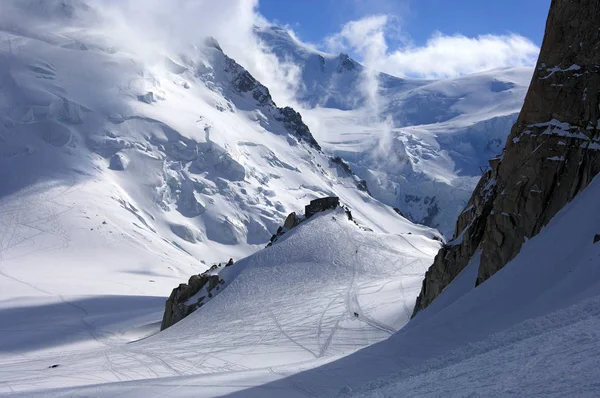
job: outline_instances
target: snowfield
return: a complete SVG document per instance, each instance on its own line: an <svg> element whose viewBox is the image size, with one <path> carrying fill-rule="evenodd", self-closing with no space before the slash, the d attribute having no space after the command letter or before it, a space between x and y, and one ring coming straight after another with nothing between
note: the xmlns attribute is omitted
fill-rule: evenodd
<svg viewBox="0 0 600 398"><path fill-rule="evenodd" d="M139 52L123 45L91 22L89 27L47 1L40 12L47 19L44 34L10 26L1 31L0 94L0 211L1 216L0 257L9 295L72 294L166 294L179 281L208 268L213 263L242 258L262 248L291 211L301 212L305 204L317 197L334 195L355 210L356 216L364 226L378 232L401 233L413 227L394 211L356 188L357 180L282 122L282 113L269 98L267 89L258 84L253 92L243 92L244 70L219 50L214 42L186 47L188 52L171 54ZM32 275L36 275L35 289L27 284ZM430 238L437 232L421 228ZM18 3L42 6L42 2ZM82 288L71 286L75 280Z"/></svg>
<svg viewBox="0 0 600 398"><path fill-rule="evenodd" d="M225 373L262 369L275 374L316 366L387 338L408 322L424 273L440 243L416 233L419 227L411 229L415 233L394 235L366 231L347 219L343 209L317 214L281 237L277 243L225 269L220 275L226 282L223 291L186 319L158 334L136 341L149 332L157 332L155 323L164 308L164 298L142 296L68 296L10 301L0 314L3 324L11 324L15 329L3 330L0 365L11 371L2 375L3 392L23 391L28 394L49 388L156 378ZM30 333L14 333L17 329L33 327ZM44 330L35 330L42 323ZM54 364L61 365L56 368L47 368Z"/></svg>
<svg viewBox="0 0 600 398"><path fill-rule="evenodd" d="M0 3L0 397L386 397L409 396L598 396L600 389L596 370L600 364L600 243L593 243L600 221L598 178L557 215L540 234L525 243L520 254L490 279L475 289L478 256L431 305L409 322L425 273L452 227L488 159L500 151L523 98L532 69L515 68L437 81L414 80L379 74L376 104L363 91L364 67L347 56L320 53L290 37L282 28L255 31L273 55L301 65L300 114L273 101L268 91L211 38L174 47L158 45L142 33L124 40L96 8L93 0L8 0ZM167 295L182 282L232 257L235 263L218 271L224 282L201 308L166 330L159 332ZM265 247L290 212L301 214L311 199L334 195L353 212L350 221L342 207L315 214Z"/></svg>
<svg viewBox="0 0 600 398"><path fill-rule="evenodd" d="M600 221L597 200L600 190L600 181L596 178L591 185L560 212L541 233L526 243L519 255L492 278L477 288L473 288L477 270L476 260L448 287L436 301L402 329L385 340L343 357L313 358L299 364L247 370L237 369L207 374L183 375L176 377L107 384L71 389L25 393L21 396L69 397L108 396L130 397L165 396L199 397L208 396L249 397L320 397L475 396L597 396L599 389L595 370L600 364L600 352L597 342L600 323L600 277L599 273L600 245L592 242ZM131 347L147 347L162 345L162 352L171 354L181 341L162 333ZM184 333L188 326L202 324L199 312L174 327ZM302 328L290 327L286 344L292 345L291 337L304 344ZM306 357L319 345L314 339L311 345L291 350ZM370 331L362 339L379 329L360 320L355 324ZM339 326L352 322L350 314L345 312ZM60 368L37 370L35 381L42 372L60 371ZM325 216L317 221L339 226ZM234 366L214 359L225 368ZM218 303L225 292L209 303ZM290 244L301 232L284 242ZM193 350L187 354L200 361ZM9 375L19 373L13 365ZM365 309L359 294L359 304ZM130 365L134 362L128 352ZM256 256L267 254L267 249Z"/></svg>
<svg viewBox="0 0 600 398"><path fill-rule="evenodd" d="M359 179L318 149L293 112L276 107L266 90L211 39L173 51L122 42L103 26L99 15L79 1L70 1L71 9L59 1L3 2L4 17L13 11L30 24L18 24L0 17L0 363L8 370L0 375L0 394L22 391L27 395L56 388L191 374L252 369L301 363L317 358L323 362L384 339L407 322L423 274L441 243L438 231L411 223L357 187ZM358 225L346 221L343 214L320 226L318 217L298 229L299 238L288 237L260 255L238 262L224 292L213 300L197 321L206 328L201 334L192 317L187 330L192 346L178 335L185 322L159 335L181 344L176 355L162 359L162 343L152 344L153 338L135 344L152 348L134 348L134 342L158 333L166 297L175 286L218 262L241 259L263 248L291 211L301 213L311 199L333 195L352 209ZM337 224L338 240L328 239Z"/></svg>

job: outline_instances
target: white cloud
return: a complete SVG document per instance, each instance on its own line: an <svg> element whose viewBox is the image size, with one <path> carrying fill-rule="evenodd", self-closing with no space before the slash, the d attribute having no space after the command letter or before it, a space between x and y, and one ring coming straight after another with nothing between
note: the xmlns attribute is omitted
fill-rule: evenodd
<svg viewBox="0 0 600 398"><path fill-rule="evenodd" d="M388 16L380 15L365 18L347 23L338 34L326 38L326 45L329 51L340 52L350 50L359 54L365 67L361 84L361 88L367 100L367 105L371 107L374 115L379 114L379 93L378 72L380 59L387 53L387 45L385 35L385 27L388 23Z"/></svg>
<svg viewBox="0 0 600 398"><path fill-rule="evenodd" d="M513 34L507 35L484 35L472 38L461 35L446 36L437 32L433 37L428 40L425 46L407 48L391 52L381 62L381 71L404 76L413 76L434 78L453 77L503 67L530 66L535 63L540 49L529 40L521 36Z"/></svg>
<svg viewBox="0 0 600 398"><path fill-rule="evenodd" d="M254 25L267 23L257 12L258 0L173 0L169 1L159 0L147 0L143 2L135 0L121 0L112 2L110 7L106 7L106 0L87 0L99 4L105 3L105 7L100 7L113 23L112 30L125 38L124 42L135 45L137 53L146 46L150 46L149 52L172 52L201 42L207 36L215 37L227 55L233 58L251 72L258 80L269 88L275 100L284 104L292 103L295 92L298 88L298 66L281 62L259 42L253 33Z"/></svg>
<svg viewBox="0 0 600 398"><path fill-rule="evenodd" d="M363 57L370 58L375 55L387 52L387 47L386 40L384 35L388 21L388 16L384 15L377 15L346 23L340 32L330 37L326 38L326 45L330 51L337 51L351 49L359 52Z"/></svg>
<svg viewBox="0 0 600 398"><path fill-rule="evenodd" d="M31 26L49 23L54 31L70 29L74 26L84 26L87 31L109 37L111 43L118 43L121 50L133 52L150 64L161 62L165 54L190 53L193 46L203 42L207 36L213 36L218 40L225 53L249 70L258 80L269 88L274 99L281 105L293 105L295 94L299 87L299 67L290 63L281 62L262 45L253 33L254 25L267 23L257 10L259 0L81 0L0 0L0 25L8 30L25 31ZM65 11L70 4L74 7L75 13L69 17Z"/></svg>
<svg viewBox="0 0 600 398"><path fill-rule="evenodd" d="M398 35L399 28L396 21L385 15L367 17L359 20L348 22L339 33L327 38L325 42L329 50L352 52L359 55L367 68L373 68L396 76L432 78L454 77L496 68L534 65L540 49L527 38L515 34L501 35L483 35L470 38L459 34L447 35L437 32L421 47L409 44L396 49L390 49L388 39L391 33Z"/></svg>

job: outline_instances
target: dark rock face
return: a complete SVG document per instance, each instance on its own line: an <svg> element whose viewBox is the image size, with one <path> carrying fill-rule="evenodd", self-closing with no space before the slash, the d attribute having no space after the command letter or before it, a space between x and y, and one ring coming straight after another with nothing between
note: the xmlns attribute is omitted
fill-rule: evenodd
<svg viewBox="0 0 600 398"><path fill-rule="evenodd" d="M210 273L221 267L221 264L213 265L210 270L198 275L192 275L187 284L181 284L176 288L172 292L165 304L165 310L161 324L161 330L168 328L203 306L207 299L212 297L214 289L219 290L221 285L225 283L218 273ZM233 265L233 261L231 258L225 266L229 266ZM194 300L190 301L194 296L199 296ZM203 294L199 294L203 290Z"/></svg>
<svg viewBox="0 0 600 398"><path fill-rule="evenodd" d="M600 51L600 3L595 0L553 0L551 6L540 56L522 111L509 136L502 156L490 161L491 170L486 172L473 194L464 212L459 216L453 241L440 250L426 276L413 315L428 306L468 263L474 255L481 253L480 263L476 285L483 283L516 256L525 240L537 235L556 213L586 187L600 170Z"/></svg>
<svg viewBox="0 0 600 398"><path fill-rule="evenodd" d="M287 217L284 223L283 227L289 230L293 228L300 223L301 220L298 218L295 212L291 212Z"/></svg>
<svg viewBox="0 0 600 398"><path fill-rule="evenodd" d="M127 165L127 159L122 155L120 154L116 154L111 157L110 161L109 166L110 169L118 171L124 171Z"/></svg>
<svg viewBox="0 0 600 398"><path fill-rule="evenodd" d="M338 197L328 197L316 199L311 201L310 204L305 206L305 217L309 218L316 213L329 209L334 209L338 207L340 203Z"/></svg>
<svg viewBox="0 0 600 398"><path fill-rule="evenodd" d="M339 170L340 170L344 173L350 177L353 177L356 181L356 186L359 190L370 194L367 183L364 179L361 179L355 175L348 163L344 161L340 156L330 157L330 162L334 165L338 166Z"/></svg>
<svg viewBox="0 0 600 398"><path fill-rule="evenodd" d="M139 95L137 96L138 100L147 104L151 104L156 101L155 100L153 92L148 92L148 93L141 95Z"/></svg>
<svg viewBox="0 0 600 398"><path fill-rule="evenodd" d="M321 147L314 138L308 127L303 121L300 114L290 107L278 108L272 98L268 89L258 81L246 70L231 58L224 54L226 64L226 70L232 74L233 78L231 83L234 89L239 93L250 93L260 106L272 106L279 114L274 116L276 120L280 121L287 130L302 141L304 141L314 148L320 151ZM211 46L216 48L214 44Z"/></svg>
<svg viewBox="0 0 600 398"><path fill-rule="evenodd" d="M357 189L359 189L359 190L367 193L370 194L370 192L368 188L367 181L363 179L360 179L357 184Z"/></svg>
<svg viewBox="0 0 600 398"><path fill-rule="evenodd" d="M210 36L205 38L204 43L205 46L214 48L218 50L219 51L223 52L223 51L220 45L216 39L214 37Z"/></svg>
<svg viewBox="0 0 600 398"><path fill-rule="evenodd" d="M395 207L393 209L396 213L404 218L407 218L402 212L399 208Z"/></svg>
<svg viewBox="0 0 600 398"><path fill-rule="evenodd" d="M339 62L339 64L337 72L342 73L346 71L351 71L357 69L356 66L348 54L342 53L338 56Z"/></svg>
<svg viewBox="0 0 600 398"><path fill-rule="evenodd" d="M348 174L353 174L353 173L350 167L341 157L337 156L331 158L331 162L334 164L339 165L342 170L343 170Z"/></svg>
<svg viewBox="0 0 600 398"><path fill-rule="evenodd" d="M344 210L346 215L350 221L354 221L351 211L346 206L340 205L339 198L335 197L327 197L316 199L311 201L310 204L305 206L305 213L304 217L297 216L295 212L290 213L287 217L283 226L280 226L276 232L271 238L269 244L266 246L268 247L277 242L277 240L287 232L302 223L315 214L330 209L334 209L341 206Z"/></svg>
<svg viewBox="0 0 600 398"><path fill-rule="evenodd" d="M276 119L282 121L285 127L295 135L309 144L314 148L318 150L322 150L320 146L313 136L309 129L303 121L301 115L292 108L290 107L286 107L282 108L277 108L280 110L282 117L276 117Z"/></svg>

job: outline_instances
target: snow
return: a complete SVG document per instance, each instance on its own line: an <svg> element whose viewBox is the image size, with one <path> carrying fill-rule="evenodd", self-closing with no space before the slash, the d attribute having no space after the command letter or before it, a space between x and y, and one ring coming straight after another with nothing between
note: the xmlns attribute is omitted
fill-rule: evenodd
<svg viewBox="0 0 600 398"><path fill-rule="evenodd" d="M550 73L544 77L540 78L543 79L547 79L556 73L561 72L561 73L581 70L581 66L574 64L565 69L561 68L560 66L556 66L551 68L546 68L546 71Z"/></svg>
<svg viewBox="0 0 600 398"><path fill-rule="evenodd" d="M436 301L398 332L387 339L343 357L314 358L317 346L314 330L306 334L304 315L295 310L296 320L281 321L277 312L278 325L289 335L280 339L292 349L292 339L300 343L291 351L307 361L301 363L243 370L219 359L204 360L201 352L208 344L188 350L187 362L169 362L185 369L179 376L160 380L151 379L41 392L39 396L113 396L134 397L151 395L257 397L351 396L368 397L391 397L406 394L413 396L461 396L485 393L490 396L525 395L562 396L566 395L595 396L598 392L597 376L598 358L597 332L600 325L599 245L592 242L600 220L597 203L600 192L600 180L596 180L561 211L540 234L525 243L520 254L493 277L477 288L473 287L477 267L478 255ZM205 314L198 313L163 333L128 346L137 351L110 364L124 362L131 367L134 359L153 367L155 373L170 373L154 354L177 356L177 348L185 345L182 333L194 332L193 341L203 341L196 328L210 328L204 324L214 317L230 317L227 311L210 314L210 306L227 305L226 290L203 309ZM286 295L277 297L277 307L261 306L261 322L269 322L269 312L278 307L286 315L288 305L300 298ZM314 230L305 227L271 249L287 252L298 238L320 235ZM248 343L263 344L259 335L269 340L272 332L266 333L259 325L226 332L245 334L247 339L257 332ZM334 221L325 215L314 221L326 224L337 232L355 230L353 225L342 219ZM95 367L77 355L80 369L96 371L109 361L95 357L99 364ZM233 347L220 345L233 341L224 337L212 348L219 357ZM253 296L265 294L266 288L245 297L247 290L240 285L238 292L248 306ZM211 374L200 374L195 371L198 362L215 366ZM362 275L347 268L335 266L342 276ZM29 374L12 366L10 373L14 378ZM310 283L293 286L306 292L314 288ZM263 274L275 278L282 276L274 268ZM250 259L236 281L252 268ZM343 346L355 340L342 338L338 343ZM352 258L351 251L343 250L340 256ZM313 267L304 262L298 273ZM266 249L255 256L270 256ZM370 333L385 333L370 326ZM260 358L260 362L268 366L270 359ZM303 338L311 334L312 344ZM230 312L237 307L227 306Z"/></svg>
<svg viewBox="0 0 600 398"><path fill-rule="evenodd" d="M164 302L162 298L137 296L63 297L52 301L26 300L15 309L11 304L0 314L16 328L25 328L29 325L47 324L45 331L15 335L6 329L2 339L0 363L13 371L2 376L2 390L31 393L51 388L162 377L209 374L286 366L296 369L305 366L316 366L388 337L407 323L426 268L440 243L416 234L393 235L366 231L347 219L343 209L317 214L285 234L272 246L221 270L218 274L227 282L222 291L187 318L159 334L133 342L155 330L151 326ZM55 363L61 365L49 372L47 367ZM111 308L118 303L119 310Z"/></svg>
<svg viewBox="0 0 600 398"><path fill-rule="evenodd" d="M407 323L424 272L440 245L438 231L407 221L391 208L356 188L356 180L282 124L280 111L268 99L235 89L234 80L243 69L233 65L212 42L175 50L139 47L120 40L93 20L83 27L70 19L52 15L62 3L32 2L20 4L45 20L43 24L25 24L22 30L0 24L0 196L0 363L12 372L0 374L0 394L22 391L27 395L48 389L191 374L248 369L285 365L298 370L309 358L315 365L381 340ZM158 332L167 295L187 278L231 257L237 264L223 271L228 287L206 305L212 318L201 327L178 325L158 335L170 342L183 342L174 357L161 359L165 345L148 337ZM290 211L300 214L311 199L334 195L352 210L357 224L347 222L343 213L324 225L316 218L270 249L240 261L264 247ZM294 242L310 246L293 260ZM191 347L176 332L180 327L191 335ZM226 344L230 347L218 355L214 347ZM336 241L328 238L331 231L341 234ZM348 308L361 312L356 320ZM355 253L344 253L351 242ZM302 235L314 228L322 233ZM295 322L305 322L297 333Z"/></svg>
<svg viewBox="0 0 600 398"><path fill-rule="evenodd" d="M30 33L0 31L3 47L0 74L6 83L0 95L0 182L0 211L2 215L1 266L10 279L7 295L40 295L41 291L77 294L165 294L179 282L217 262L243 258L264 246L289 212L302 210L304 205L316 197L334 195L355 210L358 222L374 231L393 233L415 232L434 236L437 232L408 223L394 211L355 188L355 180L329 164L329 158L300 141L277 121L273 105L260 105L251 95L237 93L230 84L232 77L225 69L226 58L214 47L190 47L187 54L154 54L150 57L135 48L110 46L113 37L94 25L83 30L68 27L68 19L43 26L54 39L45 41ZM24 283L33 274L39 279L35 290ZM137 98L153 92L150 104ZM79 288L70 286L77 280Z"/></svg>
<svg viewBox="0 0 600 398"><path fill-rule="evenodd" d="M592 242L600 224L598 179L564 208L538 236L526 241L519 255L487 282L474 289L480 252L432 305L408 322L424 275L441 245L439 232L403 219L389 205L396 205L413 219L427 220L447 234L478 178L478 167L500 148L522 100L531 69L497 70L456 79L436 81L404 80L381 74L380 83L386 102L374 119L355 83L363 68L347 57L319 53L279 31L279 49L297 54L297 62L323 62L327 77L333 79L339 69L347 73L332 86L308 68L304 79L314 84L303 100L310 105L302 113L325 152L342 156L359 176L367 180L374 197L358 190L355 179L281 124L276 106L233 87L234 71L214 40L174 51L131 47L97 25L81 26L60 15L50 2L31 1L36 18L53 17L38 26L0 25L0 377L0 396L79 397L238 396L242 397L413 396L598 395L598 330L600 326L600 244ZM166 296L181 282L231 257L237 262L218 271L226 283L203 307L165 331L159 332ZM290 211L300 212L311 199L334 194L351 209L356 223L348 220L342 208L320 213L284 234L272 247L263 248ZM538 127L567 132L557 120ZM71 8L85 3L69 0Z"/></svg>
<svg viewBox="0 0 600 398"><path fill-rule="evenodd" d="M282 62L292 62L301 69L300 83L303 89L296 95L305 121L325 151L346 160L361 179L366 180L372 195L388 205L398 208L411 220L437 228L448 238L453 235L456 219L466 204L481 175L481 169L488 166L488 160L500 154L512 126L520 110L533 72L532 68L499 69L452 79L432 80L404 79L385 74L378 74L375 100L363 90L366 71L356 61L348 60L354 66L349 69L340 68L340 63L349 59L343 54L337 56L313 50L280 28L264 27L257 30L259 36Z"/></svg>

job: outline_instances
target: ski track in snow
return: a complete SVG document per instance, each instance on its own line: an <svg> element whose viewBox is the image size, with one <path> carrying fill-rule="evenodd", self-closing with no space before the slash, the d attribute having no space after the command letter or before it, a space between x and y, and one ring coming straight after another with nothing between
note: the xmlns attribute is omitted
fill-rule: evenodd
<svg viewBox="0 0 600 398"><path fill-rule="evenodd" d="M335 227L339 236L335 242L329 242L312 235L310 225L302 226L283 241L264 253L265 264L279 264L281 260L279 245L287 245L285 252L303 253L306 245L323 242L325 251L342 254L347 250L343 245L357 241L357 247L325 267L331 268L334 277L338 271L345 285L320 285L316 291L309 282L306 298L308 307L321 308L305 319L296 298L281 296L276 305L268 304L260 309L261 324L254 324L250 330L237 332L238 326L224 327L235 332L233 336L217 340L207 335L207 342L192 354L183 346L176 348L186 339L178 338L167 344L174 348L170 353L152 342L157 336L129 343L118 332L99 328L92 312L72 299L58 295L61 303L76 312L81 333L87 335L93 344L89 348L63 349L64 355L56 359L52 353L38 355L16 362L12 359L2 365L24 369L15 380L1 383L8 389L35 389L30 383L36 379L36 385L60 385L60 380L77 385L155 378L218 374L273 368L269 363L279 366L288 362L277 357L296 346L293 362L302 367L313 359L324 359L354 350L369 341L380 340L395 330L380 321L360 306L363 288L370 290L364 299L377 298L391 281L365 280L365 267L361 253L373 250L395 250L381 243L366 244L354 235L360 228L346 220L342 210L333 216L325 214L313 220L317 231L327 230L326 224ZM410 259L405 267L384 263L376 265L386 272L411 271L414 260ZM58 363L62 366L47 371L49 379L31 368L32 363ZM407 294L404 301L410 303L418 288L418 283ZM271 274L285 277L284 268L272 270ZM227 287L218 299L232 290L237 291L240 287ZM377 239L373 233L361 231L365 238ZM306 235L307 242L297 239L294 234ZM315 274L315 283L328 274ZM302 265L289 265L285 267L294 267L300 272ZM198 341L201 345L203 332L197 330L194 334L201 333ZM213 300L202 310L206 310L217 301ZM402 305L395 317L399 317L404 310ZM380 256L368 256L374 261L379 261ZM341 324L352 325L351 329L341 328ZM360 312L359 320L354 318L353 312ZM263 330L256 337L251 330ZM298 387L298 391L307 391L305 387ZM243 262L235 265L244 268ZM361 336L371 336L365 341ZM255 356L266 360L254 360ZM396 242L404 242L399 237Z"/></svg>
<svg viewBox="0 0 600 398"><path fill-rule="evenodd" d="M401 81L388 75L389 97L385 99L386 124L374 125L366 110L316 106L301 112L325 151L316 151L282 123L276 106L255 100L262 89L258 84L248 93L233 83L245 72L212 45L161 51L150 57L99 27L72 30L67 19L49 17L43 33L0 31L2 46L0 109L0 354L0 395L31 397L264 397L358 397L511 395L598 396L599 327L598 248L590 242L598 230L598 180L555 218L508 266L479 288L459 286L443 293L434 305L407 324L425 271L440 247L437 231L411 223L383 204L398 205L416 221L431 215L447 235L478 176L478 167L496 154L520 104L530 73L529 69L500 70L443 81ZM192 315L159 334L165 296L182 281L229 257L237 261L227 272L227 287ZM260 250L291 211L300 212L310 199L334 194L350 207L358 224L350 223L341 209L320 213L292 230L267 249ZM342 156L369 185L373 196L357 190L357 177L339 169L325 153ZM331 101L353 100L353 74L339 75L340 93ZM341 57L320 54L328 71L336 70ZM315 56L309 50L293 47L290 56ZM165 57L180 70L176 73L165 65ZM302 78L314 79L310 67ZM113 166L116 155L124 170ZM280 49L291 50L285 38Z"/></svg>

